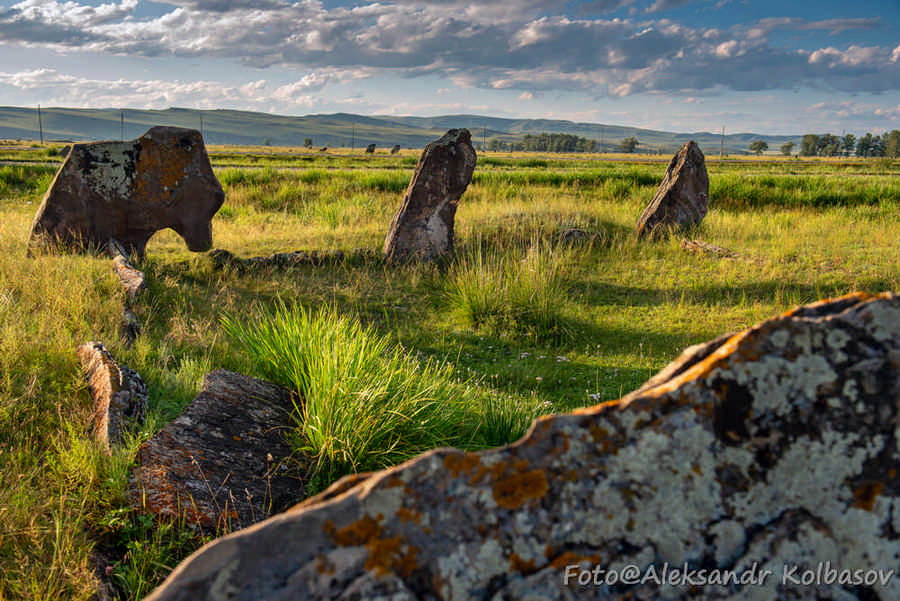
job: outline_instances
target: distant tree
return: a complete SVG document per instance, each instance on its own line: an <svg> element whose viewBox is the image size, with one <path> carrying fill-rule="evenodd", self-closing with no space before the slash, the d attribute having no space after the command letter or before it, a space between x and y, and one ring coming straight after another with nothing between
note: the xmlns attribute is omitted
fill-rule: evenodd
<svg viewBox="0 0 900 601"><path fill-rule="evenodd" d="M308 137L304 139L304 144L303 142L304 147L308 148L312 148L313 144L313 139Z"/></svg>
<svg viewBox="0 0 900 601"><path fill-rule="evenodd" d="M267 137L262 140L262 144L265 146L271 146L272 143L270 138Z"/></svg>
<svg viewBox="0 0 900 601"><path fill-rule="evenodd" d="M841 147L841 139L831 133L827 133L819 137L816 147L818 156L835 156L839 154Z"/></svg>
<svg viewBox="0 0 900 601"><path fill-rule="evenodd" d="M749 149L753 152L758 156L761 155L764 151L768 150L768 145L765 141L761 140L750 142Z"/></svg>
<svg viewBox="0 0 900 601"><path fill-rule="evenodd" d="M877 157L881 157L885 156L886 146L886 136L884 137L880 136L874 136L872 140L872 144L870 152L870 156Z"/></svg>
<svg viewBox="0 0 900 601"><path fill-rule="evenodd" d="M638 140L633 136L623 139L620 143L620 147L622 152L627 153L633 153L638 145L640 144Z"/></svg>
<svg viewBox="0 0 900 601"><path fill-rule="evenodd" d="M487 150L492 151L502 151L507 149L507 144L503 141L496 138L491 138L487 143Z"/></svg>
<svg viewBox="0 0 900 601"><path fill-rule="evenodd" d="M849 157L854 151L856 142L856 138L854 134L849 133L842 136L841 141L844 156Z"/></svg>
<svg viewBox="0 0 900 601"><path fill-rule="evenodd" d="M871 156L872 148L874 139L871 133L867 133L863 136L861 136L857 142L856 151L856 155L860 157L866 157Z"/></svg>
<svg viewBox="0 0 900 601"><path fill-rule="evenodd" d="M900 157L900 130L895 129L883 136L885 140L885 152L884 156L895 158Z"/></svg>
<svg viewBox="0 0 900 601"><path fill-rule="evenodd" d="M784 156L791 156L793 149L795 145L793 141L789 141L782 145L781 144L780 150Z"/></svg>
<svg viewBox="0 0 900 601"><path fill-rule="evenodd" d="M801 141L800 156L816 156L819 136L814 134L807 134L803 136Z"/></svg>

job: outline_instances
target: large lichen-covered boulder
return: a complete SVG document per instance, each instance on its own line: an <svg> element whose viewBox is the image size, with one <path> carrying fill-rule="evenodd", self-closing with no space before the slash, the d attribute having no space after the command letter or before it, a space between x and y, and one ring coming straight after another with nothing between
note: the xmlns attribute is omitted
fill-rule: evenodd
<svg viewBox="0 0 900 601"><path fill-rule="evenodd" d="M113 239L121 243L129 254L142 258L147 243L153 234L162 229L171 228L184 238L189 249L196 252L208 250L212 243L211 220L224 201L224 192L212 169L200 132L190 129L171 127L154 127L133 141L75 144L46 193L34 219L30 236L31 247L60 247L71 250L102 251Z"/></svg>
<svg viewBox="0 0 900 601"><path fill-rule="evenodd" d="M162 517L180 517L208 533L237 530L280 512L304 498L303 485L289 465L293 453L289 441L294 425L290 414L295 410L294 399L290 391L268 382L224 370L217 370L206 375L203 389L178 418L165 427L139 448L128 491L132 505L138 510Z"/></svg>
<svg viewBox="0 0 900 601"><path fill-rule="evenodd" d="M453 251L455 214L459 200L471 181L476 163L476 155L471 143L471 135L467 129L453 129L437 140L428 144L421 155L398 212L394 217L385 241L383 251L386 259L390 261L403 262L411 260L434 260Z"/></svg>
<svg viewBox="0 0 900 601"><path fill-rule="evenodd" d="M508 448L477 453L437 449L400 466L335 488L248 530L214 541L181 564L149 600L391 599L396 600L628 599L891 600L900 598L900 361L900 296L859 294L799 308L748 330L692 348L637 391L615 402L538 420L523 440Z"/></svg>
<svg viewBox="0 0 900 601"><path fill-rule="evenodd" d="M669 163L664 177L653 199L640 216L635 231L639 238L664 236L670 228L676 227L681 228L699 224L707 213L709 192L709 181L704 156L696 142L690 141L683 145Z"/></svg>

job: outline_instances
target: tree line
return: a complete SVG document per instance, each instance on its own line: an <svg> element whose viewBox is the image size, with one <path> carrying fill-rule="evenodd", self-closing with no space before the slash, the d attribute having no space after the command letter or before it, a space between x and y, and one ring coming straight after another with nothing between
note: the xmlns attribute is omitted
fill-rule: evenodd
<svg viewBox="0 0 900 601"><path fill-rule="evenodd" d="M853 134L846 134L839 136L828 133L819 135L815 134L807 134L802 137L799 152L800 156L815 156L830 157L837 156L878 157L888 157L895 158L900 157L900 131L896 129L882 135L875 135L868 133L858 138ZM789 150L786 154L791 154Z"/></svg>
<svg viewBox="0 0 900 601"><path fill-rule="evenodd" d="M542 133L537 135L526 134L520 142L508 142L495 138L490 139L486 144L486 149L490 151L533 151L567 153L594 152L597 148L597 141L569 134Z"/></svg>

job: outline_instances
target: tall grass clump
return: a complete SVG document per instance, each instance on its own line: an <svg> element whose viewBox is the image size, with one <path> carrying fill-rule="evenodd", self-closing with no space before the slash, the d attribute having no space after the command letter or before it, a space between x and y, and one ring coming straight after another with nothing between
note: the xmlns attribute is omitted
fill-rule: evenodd
<svg viewBox="0 0 900 601"><path fill-rule="evenodd" d="M266 377L296 390L301 400L297 409L299 444L302 451L312 457L314 481L329 482L344 474L381 468L395 464L431 448L449 445L477 448L502 439L506 443L521 435L534 415L526 411L518 418L496 414L496 405L480 403L477 395L453 381L451 366L430 361L422 363L369 327L364 327L357 319L340 314L329 307L310 312L301 306L286 307L283 303L271 314L259 317L250 324L226 316L222 321L225 331L243 344ZM480 439L479 425L482 421L493 425ZM507 421L504 433L496 433L496 423Z"/></svg>
<svg viewBox="0 0 900 601"><path fill-rule="evenodd" d="M448 279L446 292L456 314L468 325L476 330L482 330L499 337L513 337L530 336L539 341L560 341L571 337L572 332L562 312L566 301L565 272L572 262L571 251L564 248L553 248L547 243L533 242L522 257L514 251L503 251L479 241L467 256L463 256Z"/></svg>

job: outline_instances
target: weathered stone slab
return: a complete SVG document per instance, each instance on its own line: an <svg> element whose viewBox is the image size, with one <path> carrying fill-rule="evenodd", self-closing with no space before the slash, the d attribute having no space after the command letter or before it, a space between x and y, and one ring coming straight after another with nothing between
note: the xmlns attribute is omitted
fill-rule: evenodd
<svg viewBox="0 0 900 601"><path fill-rule="evenodd" d="M294 408L294 399L289 391L277 385L224 370L217 370L206 375L203 390L189 405L180 416L140 447L129 487L130 502L137 508L164 517L182 516L206 532L220 532L243 528L285 509L303 498L303 484L287 468L292 451L287 439L294 426L290 415Z"/></svg>
<svg viewBox="0 0 900 601"><path fill-rule="evenodd" d="M276 253L266 256L259 256L243 259L224 249L216 249L207 253L216 269L230 268L240 272L253 272L270 269L281 269L306 265L315 266L330 265L346 263L356 264L366 262L382 261L382 256L372 249L361 248L345 252L340 250L330 251L308 251L300 250L283 253Z"/></svg>
<svg viewBox="0 0 900 601"><path fill-rule="evenodd" d="M639 238L663 236L673 227L681 228L700 224L707 212L709 189L709 182L703 154L698 145L692 140L683 145L670 162L665 175L653 199L639 218L635 231Z"/></svg>
<svg viewBox="0 0 900 601"><path fill-rule="evenodd" d="M656 600L817 599L893 600L900 598L900 479L900 296L859 294L799 308L753 328L689 349L668 373L618 401L538 420L523 440L510 447L479 453L441 449L329 492L243 532L214 541L181 564L148 600L414 599L471 600L552 599ZM834 580L805 583L799 580L830 566L836 570L864 570L868 581L845 585ZM705 584L672 584L660 574L686 568ZM604 584L604 573L622 576L626 567L640 582ZM731 572L744 583L721 582ZM870 570L884 570L871 581Z"/></svg>
<svg viewBox="0 0 900 601"><path fill-rule="evenodd" d="M112 257L113 269L119 279L122 286L126 293L126 297L129 304L134 304L139 298L142 292L146 289L145 276L143 272L139 270L132 264L131 259L126 253L125 249L115 240L110 240L108 244L108 251Z"/></svg>
<svg viewBox="0 0 900 601"><path fill-rule="evenodd" d="M111 445L121 445L124 441L124 433L127 428L135 428L143 422L148 400L148 391L146 385L138 373L124 365L119 365L102 342L89 342L78 347L77 353L85 373L94 403L90 429L92 438L96 441L109 453Z"/></svg>
<svg viewBox="0 0 900 601"><path fill-rule="evenodd" d="M419 160L398 212L394 217L385 241L383 252L387 260L402 262L410 260L433 260L453 252L455 212L460 198L471 181L476 163L476 155L471 143L471 136L467 128L449 131L439 139L426 146Z"/></svg>
<svg viewBox="0 0 900 601"><path fill-rule="evenodd" d="M732 259L737 257L736 253L729 249L700 240L695 240L681 239L681 248L687 252L694 254L698 254L723 258L727 258Z"/></svg>
<svg viewBox="0 0 900 601"><path fill-rule="evenodd" d="M73 250L102 251L111 239L117 239L131 256L142 257L148 240L158 230L171 228L184 238L191 251L207 251L212 245L211 220L224 201L224 193L212 170L200 133L196 130L171 127L154 127L133 141L75 144L46 193L34 219L30 237L31 247L60 247Z"/></svg>

